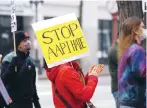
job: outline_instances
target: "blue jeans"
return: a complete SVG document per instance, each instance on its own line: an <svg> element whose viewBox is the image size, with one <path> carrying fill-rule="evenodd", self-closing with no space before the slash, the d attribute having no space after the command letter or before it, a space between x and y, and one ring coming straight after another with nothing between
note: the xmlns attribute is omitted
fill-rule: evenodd
<svg viewBox="0 0 147 108"><path fill-rule="evenodd" d="M115 100L116 108L119 108L118 97L118 91L116 91L112 93Z"/></svg>
<svg viewBox="0 0 147 108"><path fill-rule="evenodd" d="M120 105L120 108L134 108L136 107L124 106Z"/></svg>

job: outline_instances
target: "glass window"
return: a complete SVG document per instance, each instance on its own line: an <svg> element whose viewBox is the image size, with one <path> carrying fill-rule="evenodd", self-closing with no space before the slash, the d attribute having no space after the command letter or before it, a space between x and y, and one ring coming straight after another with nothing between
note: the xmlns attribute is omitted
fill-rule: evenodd
<svg viewBox="0 0 147 108"><path fill-rule="evenodd" d="M10 27L11 21L10 17L6 16L2 16L4 17L0 17L0 26L6 27Z"/></svg>
<svg viewBox="0 0 147 108"><path fill-rule="evenodd" d="M0 54L4 55L3 56L3 57L10 52L13 51L13 37L11 31L11 20L10 16L0 16ZM23 30L23 17L21 16L17 16L17 30Z"/></svg>
<svg viewBox="0 0 147 108"><path fill-rule="evenodd" d="M99 47L98 52L99 63L107 64L108 58L108 51L111 45L112 35L112 21L110 20L99 20L99 27L98 25L99 29L99 35L98 33L99 39L98 37L99 41L98 39L99 46L98 44Z"/></svg>

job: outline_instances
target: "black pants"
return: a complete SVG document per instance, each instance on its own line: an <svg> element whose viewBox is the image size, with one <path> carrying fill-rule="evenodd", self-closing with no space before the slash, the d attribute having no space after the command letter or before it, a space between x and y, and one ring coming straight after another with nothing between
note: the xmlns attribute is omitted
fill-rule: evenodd
<svg viewBox="0 0 147 108"><path fill-rule="evenodd" d="M23 101L25 102L12 102L12 104L8 107L5 108L33 108L33 106L32 101L25 101L27 102Z"/></svg>

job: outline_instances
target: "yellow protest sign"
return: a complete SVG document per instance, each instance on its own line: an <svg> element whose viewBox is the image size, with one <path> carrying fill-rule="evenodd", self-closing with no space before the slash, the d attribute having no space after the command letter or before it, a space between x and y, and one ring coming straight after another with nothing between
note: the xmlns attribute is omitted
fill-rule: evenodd
<svg viewBox="0 0 147 108"><path fill-rule="evenodd" d="M33 24L32 25L38 40L48 67L52 67L60 64L74 60L82 57L86 55L88 51L88 46L85 39L78 21L75 15L76 14L69 14L64 16L63 16L47 20L46 20Z"/></svg>

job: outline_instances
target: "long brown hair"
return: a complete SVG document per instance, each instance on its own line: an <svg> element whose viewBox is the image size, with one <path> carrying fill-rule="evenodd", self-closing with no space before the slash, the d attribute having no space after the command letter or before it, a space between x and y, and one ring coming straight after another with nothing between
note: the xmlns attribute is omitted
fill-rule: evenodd
<svg viewBox="0 0 147 108"><path fill-rule="evenodd" d="M118 58L119 60L121 56L127 48L135 42L135 37L136 35L134 31L136 28L136 30L139 29L140 23L141 25L141 20L137 17L131 17L127 19L126 19L122 25L120 31L120 35L118 47Z"/></svg>

